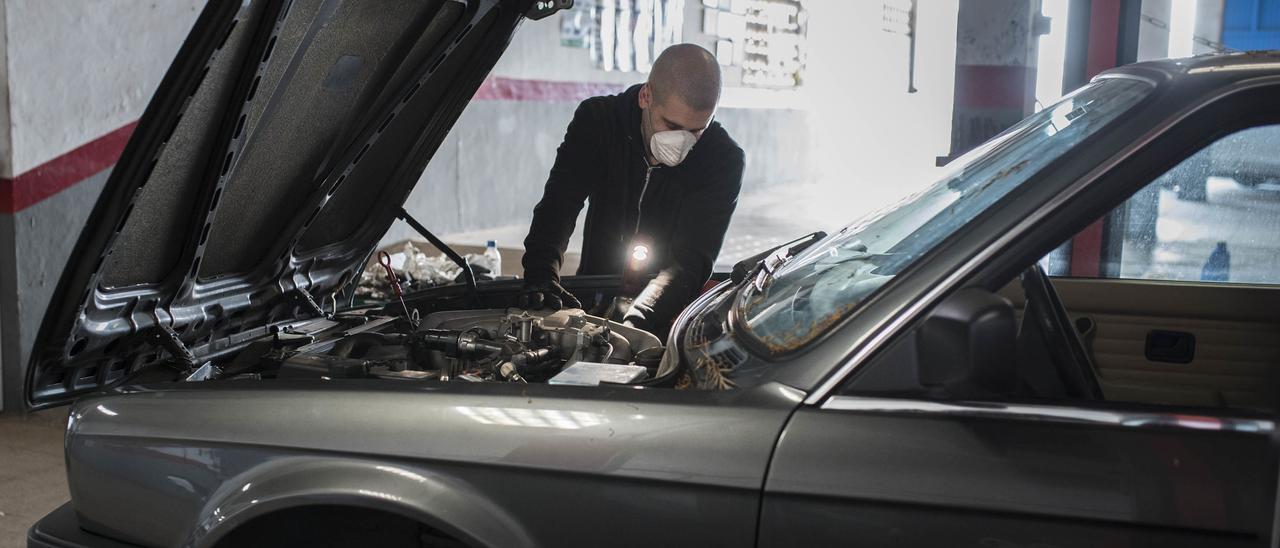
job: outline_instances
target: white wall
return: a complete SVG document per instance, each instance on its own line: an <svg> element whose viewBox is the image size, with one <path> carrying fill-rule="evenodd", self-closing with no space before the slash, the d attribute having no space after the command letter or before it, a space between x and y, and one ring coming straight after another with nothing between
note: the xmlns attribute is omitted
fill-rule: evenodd
<svg viewBox="0 0 1280 548"><path fill-rule="evenodd" d="M513 38L507 50L491 72L493 76L522 79L576 82L602 82L624 84L642 82L646 75L639 73L609 72L594 67L586 49L565 47L560 45L560 13L541 21L525 21Z"/></svg>
<svg viewBox="0 0 1280 548"><path fill-rule="evenodd" d="M11 142L3 176L12 177L137 119L204 3L198 0L104 0L84 1L8 0L5 5L9 106Z"/></svg>
<svg viewBox="0 0 1280 548"><path fill-rule="evenodd" d="M469 104L424 173L404 206L436 233L445 234L530 224L533 206L540 197L557 148L576 107L577 98L557 101L476 101ZM747 171L744 177L744 193L781 184L805 182L813 178L808 114L799 94L744 88L726 88L716 117L747 152ZM543 21L524 23L491 73L494 77L576 83L605 83L626 86L646 81L647 73L606 71L593 66L587 49L560 46L560 14ZM687 0L684 39L708 47L714 42L700 33L702 3L698 0ZM382 240L383 245L414 237L410 228L396 222ZM516 245L520 242L503 241L502 245Z"/></svg>
<svg viewBox="0 0 1280 548"><path fill-rule="evenodd" d="M957 0L933 0L918 2L915 93L908 93L909 42L904 35L887 33L881 27L882 2L846 2L835 0L823 0L810 4L809 51L805 95L813 124L816 168L820 177L860 200L884 202L930 181L936 173L935 158L949 153L956 56L956 21L958 6Z"/></svg>

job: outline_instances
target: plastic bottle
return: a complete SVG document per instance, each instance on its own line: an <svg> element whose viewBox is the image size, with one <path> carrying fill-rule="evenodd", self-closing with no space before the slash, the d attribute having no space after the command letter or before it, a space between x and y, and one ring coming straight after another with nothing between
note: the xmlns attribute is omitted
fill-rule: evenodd
<svg viewBox="0 0 1280 548"><path fill-rule="evenodd" d="M486 248L483 254L489 264L490 271L495 278L501 276L501 256L497 248L495 240L488 240L486 244Z"/></svg>

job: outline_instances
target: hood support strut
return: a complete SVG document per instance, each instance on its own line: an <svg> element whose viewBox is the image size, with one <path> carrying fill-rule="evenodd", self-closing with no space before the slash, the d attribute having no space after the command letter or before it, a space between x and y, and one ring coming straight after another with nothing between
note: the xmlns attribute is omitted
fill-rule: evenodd
<svg viewBox="0 0 1280 548"><path fill-rule="evenodd" d="M402 206L398 212L398 218L406 223L418 233L425 238L435 247L441 251L451 260L461 268L473 305L481 306L474 273L469 263L459 254L432 233L423 225L411 216Z"/></svg>
<svg viewBox="0 0 1280 548"><path fill-rule="evenodd" d="M186 371L194 368L197 363L197 359L191 350L183 344L177 333L166 323L157 318L157 323L153 335L153 340L171 354L174 362L173 366L180 371Z"/></svg>

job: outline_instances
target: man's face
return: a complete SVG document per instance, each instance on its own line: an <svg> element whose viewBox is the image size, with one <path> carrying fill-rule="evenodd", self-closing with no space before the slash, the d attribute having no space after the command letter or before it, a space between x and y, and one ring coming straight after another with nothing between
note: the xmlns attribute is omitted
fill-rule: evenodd
<svg viewBox="0 0 1280 548"><path fill-rule="evenodd" d="M672 130L683 130L692 132L699 139L711 122L715 111L701 111L693 109L678 97L673 95L668 97L663 101L656 101L648 84L641 89L640 96L640 107L645 110L645 115L641 125L646 148L648 148L650 139L654 133Z"/></svg>

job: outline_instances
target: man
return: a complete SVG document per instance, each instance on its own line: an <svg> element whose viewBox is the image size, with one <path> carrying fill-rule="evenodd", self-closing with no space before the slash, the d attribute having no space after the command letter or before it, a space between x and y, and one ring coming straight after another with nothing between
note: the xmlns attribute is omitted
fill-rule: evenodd
<svg viewBox="0 0 1280 548"><path fill-rule="evenodd" d="M697 294L709 277L738 198L745 161L744 152L714 119L721 88L720 68L712 53L691 43L668 47L655 62L646 83L631 87L622 94L589 98L579 105L559 149L541 200L536 206L523 260L526 281L522 304L532 308L581 308L579 301L559 284L559 270L579 212L589 198L579 275L623 273L636 241L646 244L650 274L655 273L624 317L625 323L650 331L661 331Z"/></svg>

